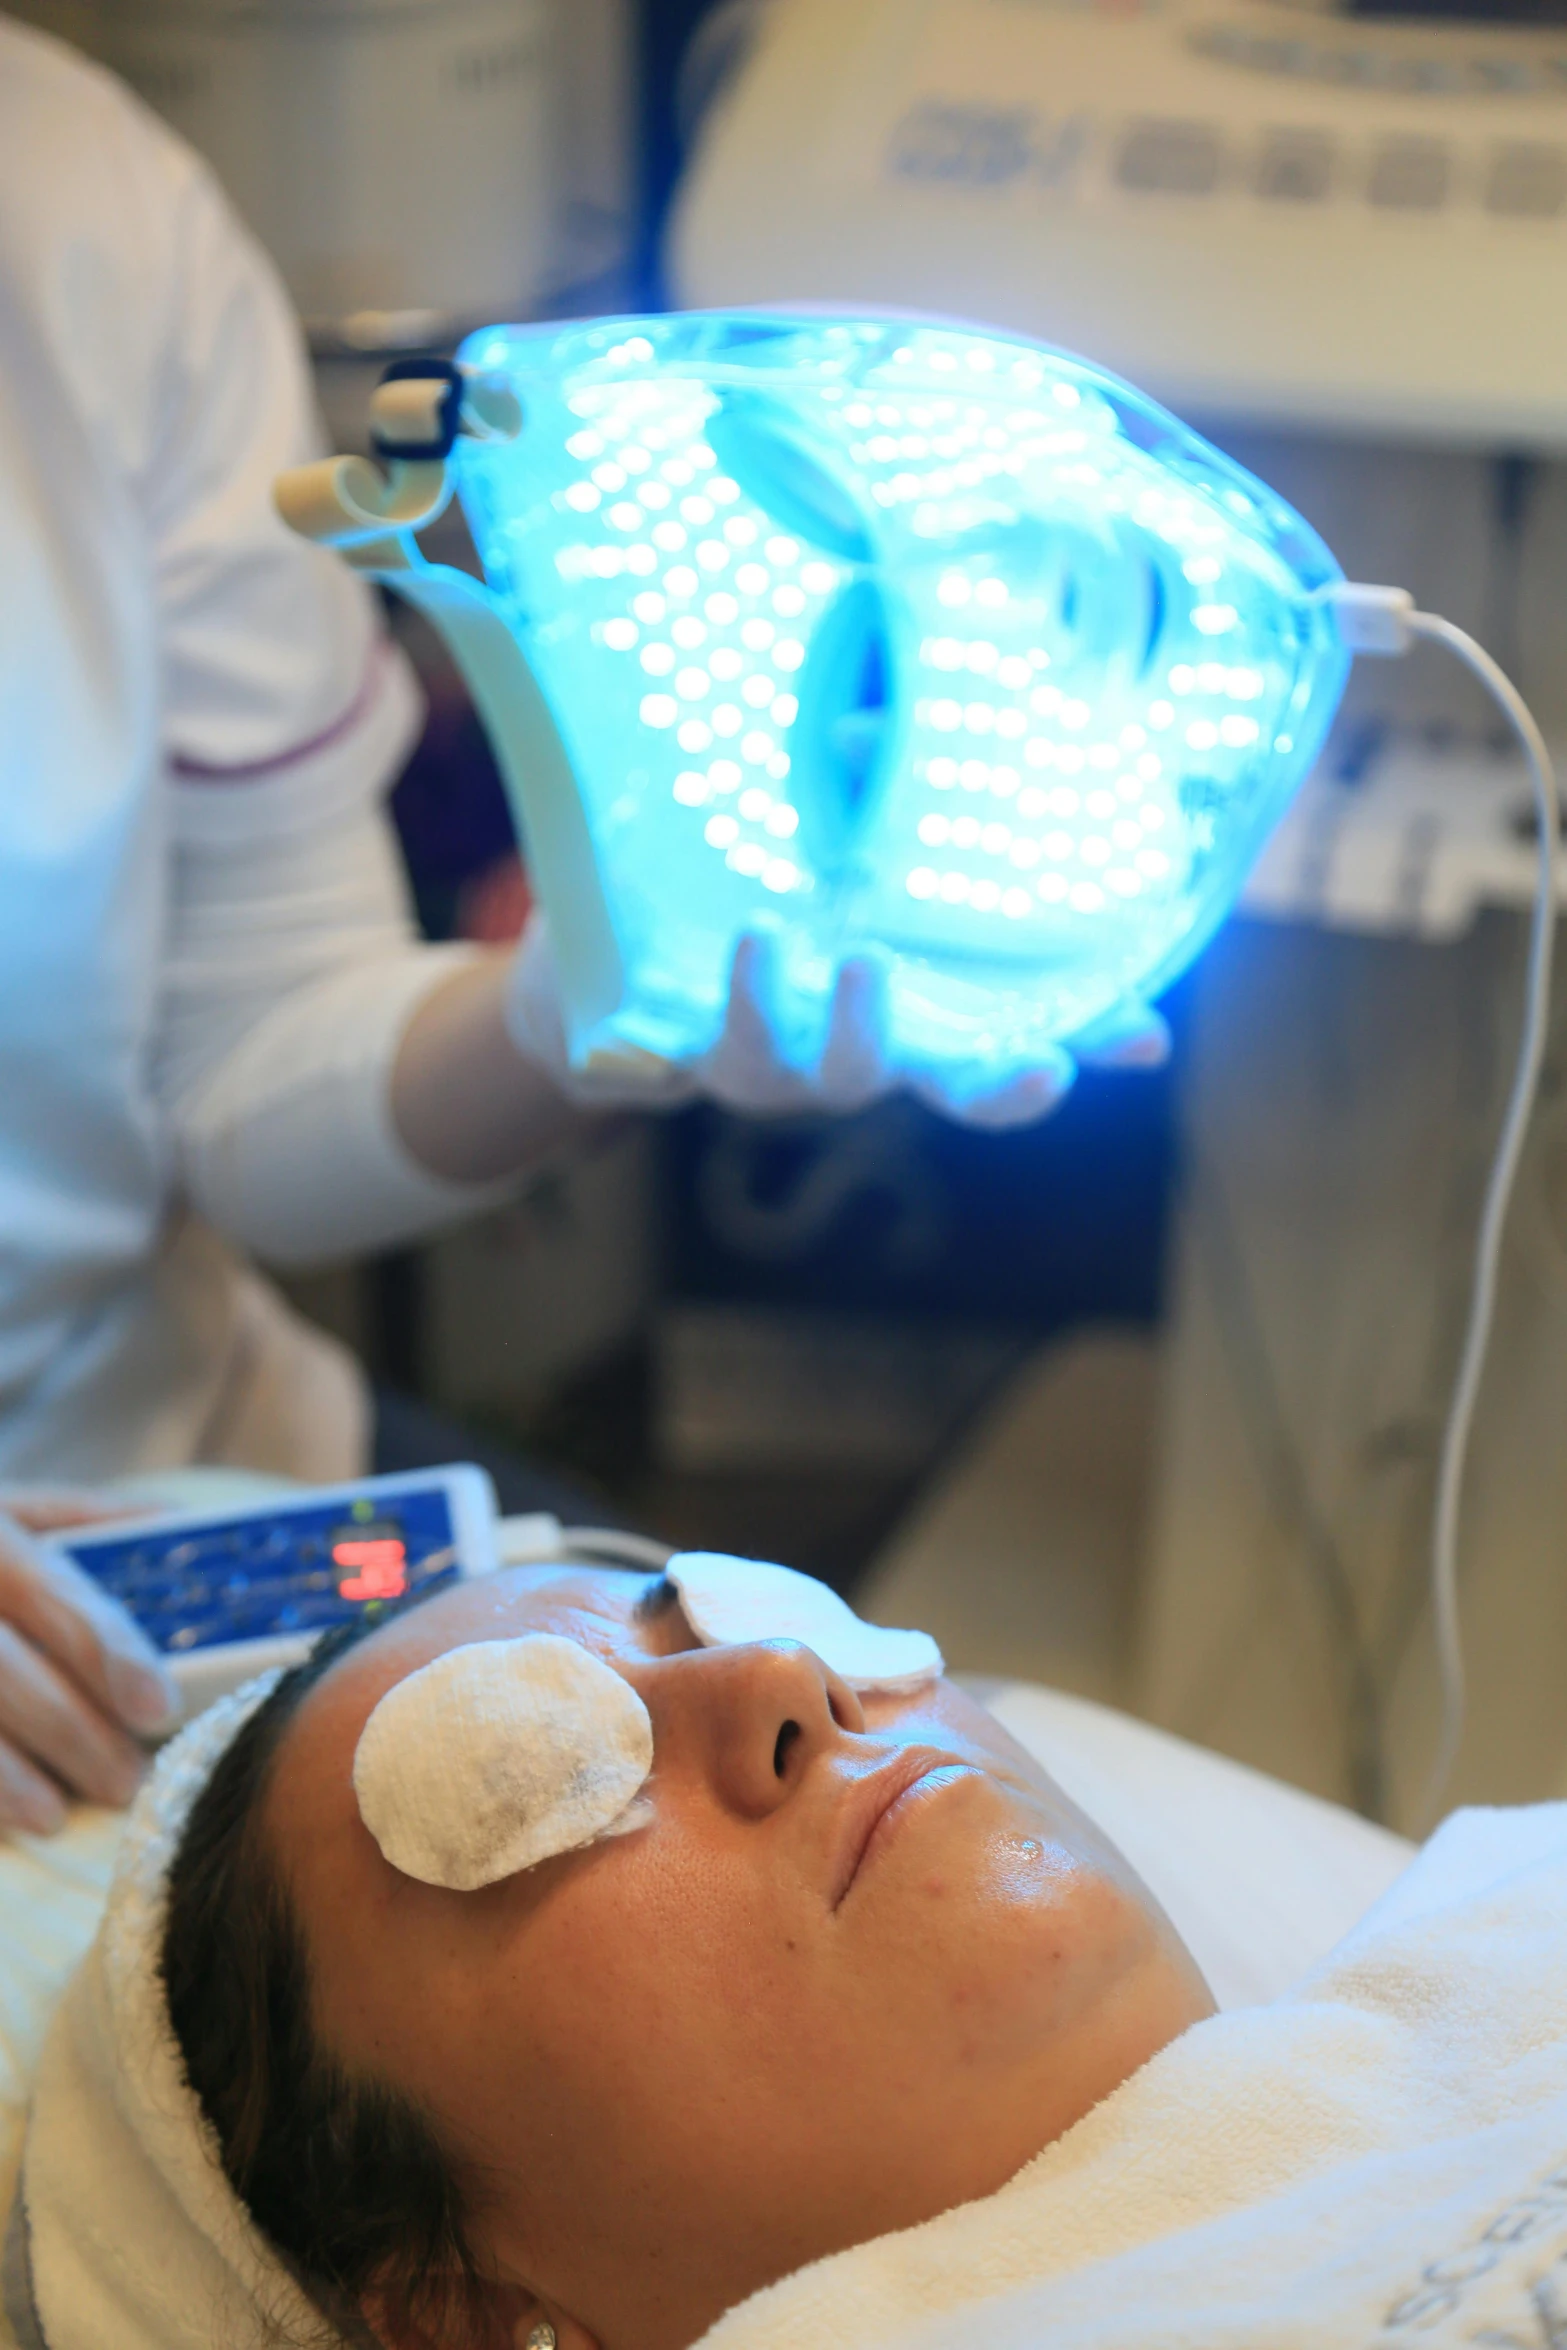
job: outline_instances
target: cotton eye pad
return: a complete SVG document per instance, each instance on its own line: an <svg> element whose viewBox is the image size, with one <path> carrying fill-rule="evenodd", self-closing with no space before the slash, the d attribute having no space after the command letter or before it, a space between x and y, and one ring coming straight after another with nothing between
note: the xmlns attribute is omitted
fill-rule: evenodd
<svg viewBox="0 0 1567 2350"><path fill-rule="evenodd" d="M703 1552L674 1554L664 1572L679 1592L685 1617L703 1646L732 1645L787 1638L808 1647L858 1692L906 1693L939 1677L944 1663L936 1642L924 1632L876 1627L858 1618L843 1599L819 1581L780 1565Z"/></svg>
<svg viewBox="0 0 1567 2350"><path fill-rule="evenodd" d="M636 1800L653 1766L652 1724L644 1703L623 1677L573 1641L546 1633L458 1647L394 1685L373 1710L356 1745L352 1776L361 1817L388 1862L409 1878L455 1890L473 1890L604 1837L637 1828L647 1814Z"/></svg>

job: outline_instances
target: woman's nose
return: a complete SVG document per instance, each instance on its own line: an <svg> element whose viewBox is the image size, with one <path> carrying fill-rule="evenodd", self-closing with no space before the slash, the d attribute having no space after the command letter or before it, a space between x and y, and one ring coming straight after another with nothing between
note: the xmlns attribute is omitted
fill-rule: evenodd
<svg viewBox="0 0 1567 2350"><path fill-rule="evenodd" d="M686 1650L659 1662L641 1685L654 1725L655 1771L695 1767L704 1773L722 1803L744 1816L761 1818L787 1801L814 1757L845 1733L863 1733L866 1721L858 1696L812 1650L790 1640Z"/></svg>

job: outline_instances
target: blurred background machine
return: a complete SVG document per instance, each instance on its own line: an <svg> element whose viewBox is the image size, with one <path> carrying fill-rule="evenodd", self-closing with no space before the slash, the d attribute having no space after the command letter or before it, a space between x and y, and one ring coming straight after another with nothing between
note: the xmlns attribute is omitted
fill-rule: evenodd
<svg viewBox="0 0 1567 2350"><path fill-rule="evenodd" d="M498 1434L545 1447L674 1539L781 1554L848 1585L888 1620L930 1622L957 1664L1033 1674L1119 1701L1303 1783L1407 1820L1429 1749L1433 1695L1423 1597L1432 1462L1455 1352L1477 1201L1515 1030L1530 848L1522 782L1455 671L1421 660L1361 672L1324 763L1254 877L1248 906L1176 996L1173 1072L1086 1080L1057 1119L1020 1137L964 1135L897 1101L849 1123L748 1128L706 1109L638 1129L469 1230L369 1267L330 1268L297 1292L383 1372ZM1567 727L1567 0L1380 0L1340 9L1291 0L25 0L23 11L111 62L207 154L277 261L307 322L334 443L349 446L385 352L447 348L475 321L675 303L851 299L1017 326L1115 366L1279 487L1359 578L1395 580L1481 637L1513 672L1559 745ZM1507 1286L1471 1476L1465 1549L1474 1706L1456 1792L1499 1800L1567 1789L1567 1038L1559 1034L1510 1238ZM431 722L396 802L421 915L433 935L512 936L528 900L480 733L437 649L414 630Z"/></svg>
<svg viewBox="0 0 1567 2350"><path fill-rule="evenodd" d="M1567 11L1555 0L1361 0L1339 9L1296 0L774 0L730 13L730 62L674 207L668 262L679 301L855 299L977 315L1092 353L1198 422L1304 510L1354 577L1396 580L1478 633L1517 675L1554 739L1566 735L1567 417ZM1180 1176L1156 1404L1138 1360L1086 1359L1079 1400L1061 1366L1015 1401L877 1566L875 1601L888 1612L936 1587L936 1560L1050 1557L1064 1669L1259 1765L1407 1821L1435 1730L1424 1578L1435 1445L1452 1366L1485 1154L1498 1117L1516 1008L1530 837L1520 778L1461 679L1422 663L1360 673L1331 751L1253 880L1249 907L1193 975L1179 1088ZM1567 1444L1567 1159L1560 1038L1511 1237L1507 1291L1482 1417L1464 1545L1475 1698L1458 1791L1504 1798L1567 1790ZM1151 1433L1143 1522L1121 1507L1123 1606L1070 1605L1071 1547L1032 1526L1025 1427L1050 1454L1071 1411L1082 1414L1075 1461L1104 1456L1106 1421Z"/></svg>
<svg viewBox="0 0 1567 2350"><path fill-rule="evenodd" d="M988 319L1095 355L1179 411L1521 444L1561 442L1567 321L1547 290L1567 251L1567 14L1549 1L1351 0L1344 10L1291 0L767 0L731 23L752 49L712 108L674 213L670 266L682 301L867 299Z"/></svg>
<svg viewBox="0 0 1567 2350"><path fill-rule="evenodd" d="M541 312L573 294L591 301L627 260L634 205L630 0L122 0L24 0L14 12L73 42L112 67L214 165L241 214L274 258L320 354L443 346L472 324Z"/></svg>

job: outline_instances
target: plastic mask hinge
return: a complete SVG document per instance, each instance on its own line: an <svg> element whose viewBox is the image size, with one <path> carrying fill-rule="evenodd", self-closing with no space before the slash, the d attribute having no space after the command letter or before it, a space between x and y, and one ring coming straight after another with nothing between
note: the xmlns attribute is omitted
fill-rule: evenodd
<svg viewBox="0 0 1567 2350"><path fill-rule="evenodd" d="M455 363L446 360L414 359L395 361L386 368L371 401L370 438L375 453L384 460L444 461L451 453L462 425L465 378Z"/></svg>

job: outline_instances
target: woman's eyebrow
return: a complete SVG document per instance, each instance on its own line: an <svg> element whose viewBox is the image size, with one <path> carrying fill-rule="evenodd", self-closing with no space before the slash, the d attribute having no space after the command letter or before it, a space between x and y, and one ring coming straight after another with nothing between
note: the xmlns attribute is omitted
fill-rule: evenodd
<svg viewBox="0 0 1567 2350"><path fill-rule="evenodd" d="M644 1591L635 1603L632 1613L632 1621L640 1626L655 1622L678 1605L679 1597L677 1586L666 1576L661 1576Z"/></svg>

